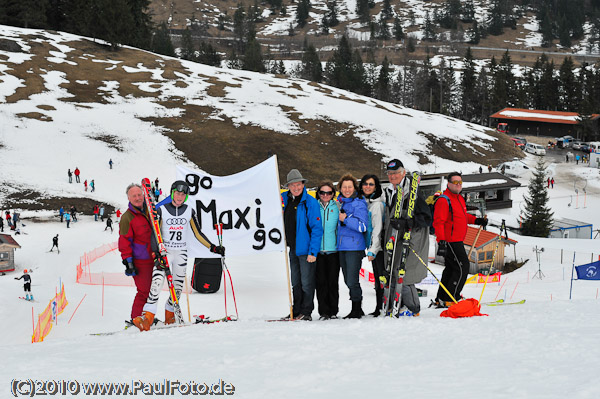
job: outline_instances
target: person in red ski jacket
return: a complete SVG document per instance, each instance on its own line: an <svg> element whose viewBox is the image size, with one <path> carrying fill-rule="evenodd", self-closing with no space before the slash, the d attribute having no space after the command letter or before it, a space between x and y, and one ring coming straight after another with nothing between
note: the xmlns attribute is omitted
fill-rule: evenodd
<svg viewBox="0 0 600 399"><path fill-rule="evenodd" d="M467 232L467 224L475 224L486 227L487 223L487 218L477 218L467 212L465 200L460 193L462 189L462 175L457 172L452 172L447 176L448 184L443 194L435 203L433 225L438 246L437 255L443 257L445 262L445 268L442 275L441 282L448 290L456 300L460 300L460 294L468 276L470 264L463 242ZM436 307L447 307L453 303L450 297L440 285L435 302Z"/></svg>
<svg viewBox="0 0 600 399"><path fill-rule="evenodd" d="M75 176L77 184L78 183L80 183L80 171L77 166L76 169L74 171Z"/></svg>
<svg viewBox="0 0 600 399"><path fill-rule="evenodd" d="M130 184L126 191L129 202L128 209L122 216L119 226L119 235L118 246L125 268L125 274L133 277L137 290L132 307L131 316L132 320L138 316L142 315L143 307L147 300L151 286L154 263L154 254L157 248L152 233L152 228L144 198L141 186L136 184Z"/></svg>

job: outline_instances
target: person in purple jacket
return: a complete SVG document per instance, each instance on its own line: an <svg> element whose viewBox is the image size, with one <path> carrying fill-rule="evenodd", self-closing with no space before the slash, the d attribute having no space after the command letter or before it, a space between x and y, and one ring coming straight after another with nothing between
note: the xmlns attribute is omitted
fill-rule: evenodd
<svg viewBox="0 0 600 399"><path fill-rule="evenodd" d="M338 183L338 188L340 192L338 199L340 205L338 235L338 245L337 247L344 280L350 292L350 297L352 304L352 310L345 318L360 318L365 314L362 310L362 291L359 280L359 275L362 259L365 255L364 251L366 247L364 234L367 230L368 220L368 209L366 201L363 197L358 195L358 184L357 179L350 174L341 177Z"/></svg>

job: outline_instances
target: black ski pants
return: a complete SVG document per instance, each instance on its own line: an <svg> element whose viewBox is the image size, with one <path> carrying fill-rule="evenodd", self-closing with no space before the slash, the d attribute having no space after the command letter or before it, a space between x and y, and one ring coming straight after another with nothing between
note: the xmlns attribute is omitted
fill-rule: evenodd
<svg viewBox="0 0 600 399"><path fill-rule="evenodd" d="M468 275L470 264L463 242L448 242L447 252L445 258L445 267L442 275L441 282L457 301L460 300L460 294L465 284ZM444 301L453 301L440 285L437 295L437 298Z"/></svg>
<svg viewBox="0 0 600 399"><path fill-rule="evenodd" d="M316 280L316 294L318 302L318 311L320 316L332 316L337 315L339 308L339 273L340 269L339 258L339 254L336 252L326 253L322 252L317 255Z"/></svg>
<svg viewBox="0 0 600 399"><path fill-rule="evenodd" d="M375 280L374 286L376 293L376 304L379 309L382 304L383 290L379 277L385 275L384 261L385 251L381 250L372 262L371 261Z"/></svg>

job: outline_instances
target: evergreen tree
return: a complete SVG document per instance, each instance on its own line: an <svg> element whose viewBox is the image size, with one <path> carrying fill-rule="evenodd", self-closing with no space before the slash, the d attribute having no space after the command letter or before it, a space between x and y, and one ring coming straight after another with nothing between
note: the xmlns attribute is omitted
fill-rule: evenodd
<svg viewBox="0 0 600 399"><path fill-rule="evenodd" d="M302 28L306 25L309 16L310 4L310 0L299 0L298 2L296 18L299 27Z"/></svg>
<svg viewBox="0 0 600 399"><path fill-rule="evenodd" d="M490 18L488 22L488 32L492 35L497 36L503 34L503 28L504 24L503 20L501 0L492 0L491 3L490 13Z"/></svg>
<svg viewBox="0 0 600 399"><path fill-rule="evenodd" d="M67 29L65 24L66 20L66 16L67 0L48 0L48 6L46 12L46 16L47 24L50 29L64 31ZM0 0L0 24L1 22L1 14L4 8L2 3L6 0Z"/></svg>
<svg viewBox="0 0 600 399"><path fill-rule="evenodd" d="M394 18L393 29L393 34L395 39L397 40L401 40L404 38L404 34L402 26L399 18L397 16Z"/></svg>
<svg viewBox="0 0 600 399"><path fill-rule="evenodd" d="M324 19L326 18L327 20L327 26L330 27L334 27L338 25L339 24L337 3L336 0L331 0L327 2L327 10L325 14Z"/></svg>
<svg viewBox="0 0 600 399"><path fill-rule="evenodd" d="M132 20L131 33L130 37L123 43L129 44L128 45L144 49L148 49L150 44L153 27L149 9L151 1L149 0L126 0L129 6Z"/></svg>
<svg viewBox="0 0 600 399"><path fill-rule="evenodd" d="M360 21L364 24L369 22L370 20L370 11L369 0L357 0L356 3L356 9L355 9Z"/></svg>
<svg viewBox="0 0 600 399"><path fill-rule="evenodd" d="M221 66L221 57L213 46L209 43L201 42L197 58L197 62L204 64L218 67Z"/></svg>
<svg viewBox="0 0 600 399"><path fill-rule="evenodd" d="M479 44L479 43L481 39L481 33L478 22L477 20L474 20L473 23L471 30L469 32L469 43L472 44Z"/></svg>
<svg viewBox="0 0 600 399"><path fill-rule="evenodd" d="M436 39L436 35L434 26L433 22L430 17L429 11L426 11L425 21L424 22L424 26L423 39L427 41L433 41Z"/></svg>
<svg viewBox="0 0 600 399"><path fill-rule="evenodd" d="M128 44L133 35L134 22L130 7L126 0L98 0L93 3L98 8L93 8L93 13L96 17L95 21L95 25L98 29L96 33L97 37L106 41L110 44L111 50L115 51L123 44ZM153 47L153 51L160 54L173 56L175 55L166 24L164 24L155 33L154 39L160 40L158 47ZM170 48L166 45L170 43Z"/></svg>
<svg viewBox="0 0 600 399"><path fill-rule="evenodd" d="M159 54L170 56L175 56L174 48L170 38L169 32L167 26L165 22L162 22L155 31L152 40L152 51Z"/></svg>
<svg viewBox="0 0 600 399"><path fill-rule="evenodd" d="M257 72L265 72L265 68L262 55L261 48L259 43L256 39L252 39L248 44L244 57L242 65L242 69Z"/></svg>
<svg viewBox="0 0 600 399"><path fill-rule="evenodd" d="M550 229L553 223L553 213L548 206L548 197L546 181L546 167L544 163L543 157L540 157L534 171L528 187L528 194L524 196L525 206L522 215L522 233L527 236L544 237L548 237Z"/></svg>
<svg viewBox="0 0 600 399"><path fill-rule="evenodd" d="M469 23L475 21L475 8L473 0L469 0L465 1L462 7L462 16L461 18L462 22Z"/></svg>
<svg viewBox="0 0 600 399"><path fill-rule="evenodd" d="M384 20L391 19L393 16L393 11L390 0L383 0L382 10L381 10Z"/></svg>
<svg viewBox="0 0 600 399"><path fill-rule="evenodd" d="M464 62L464 69L461 78L460 86L461 98L461 109L460 116L463 120L472 121L473 116L477 113L477 105L478 101L476 87L477 75L476 77L475 65L470 46L465 53Z"/></svg>
<svg viewBox="0 0 600 399"><path fill-rule="evenodd" d="M383 40L387 40L391 38L391 36L385 19L382 13L379 20L376 25L377 29L376 34L376 38Z"/></svg>
<svg viewBox="0 0 600 399"><path fill-rule="evenodd" d="M391 85L391 71L388 60L387 56L385 56L380 68L379 72L375 86L375 94L377 99L384 101L390 101L391 97L390 93Z"/></svg>
<svg viewBox="0 0 600 399"><path fill-rule="evenodd" d="M407 52L411 53L415 51L416 49L416 39L411 35L408 36L408 41L406 46Z"/></svg>
<svg viewBox="0 0 600 399"><path fill-rule="evenodd" d="M560 98L560 107L562 111L574 112L577 111L579 102L578 97L580 92L580 88L574 73L574 64L571 57L565 57L559 71L559 80L560 84L559 88Z"/></svg>
<svg viewBox="0 0 600 399"><path fill-rule="evenodd" d="M196 57L196 51L193 42L190 30L186 27L182 34L182 38L181 51L180 57L185 60L195 61Z"/></svg>
<svg viewBox="0 0 600 399"><path fill-rule="evenodd" d="M310 44L305 49L303 53L300 70L300 77L304 79L310 80L316 82L321 82L323 78L323 72L321 63L318 55L314 45Z"/></svg>

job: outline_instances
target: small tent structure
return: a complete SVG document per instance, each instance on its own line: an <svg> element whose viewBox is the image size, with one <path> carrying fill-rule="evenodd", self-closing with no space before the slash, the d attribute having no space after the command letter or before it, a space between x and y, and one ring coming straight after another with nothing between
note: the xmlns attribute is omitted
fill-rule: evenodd
<svg viewBox="0 0 600 399"><path fill-rule="evenodd" d="M9 272L15 270L14 261L14 250L21 247L14 239L11 235L5 234L0 234L0 272Z"/></svg>

